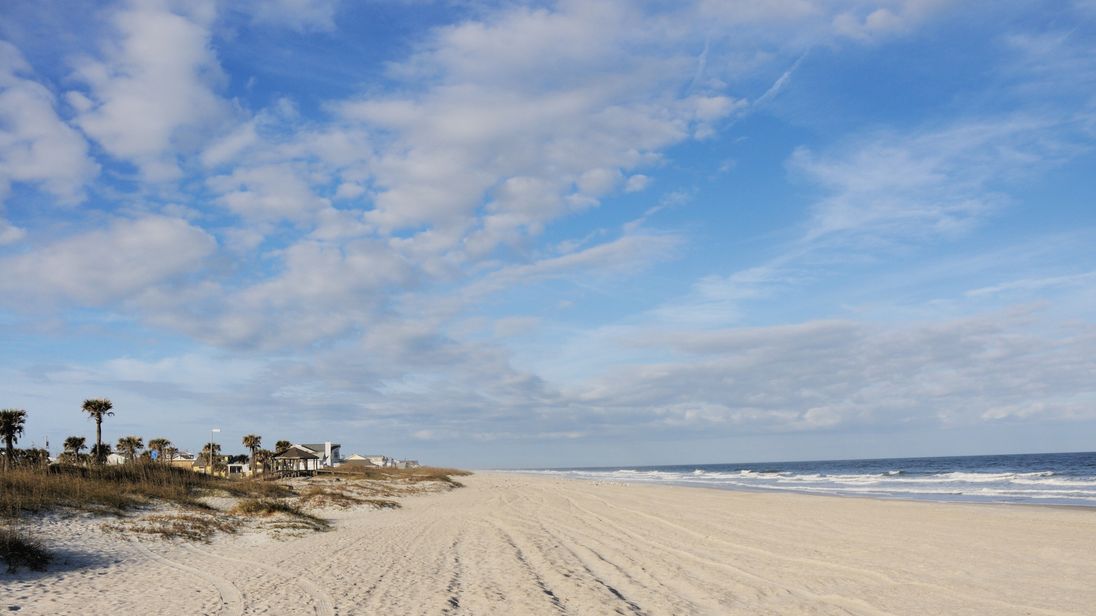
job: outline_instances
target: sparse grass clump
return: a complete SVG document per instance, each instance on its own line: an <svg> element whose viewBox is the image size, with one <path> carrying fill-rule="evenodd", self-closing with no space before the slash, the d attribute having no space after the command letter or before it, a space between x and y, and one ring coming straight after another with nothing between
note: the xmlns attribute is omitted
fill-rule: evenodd
<svg viewBox="0 0 1096 616"><path fill-rule="evenodd" d="M429 482L434 481L448 484L452 487L464 487L461 483L452 477L472 475L467 471L456 469L432 467L422 467L407 469L350 465L343 465L336 470L335 474L345 474L357 478L387 481L400 480L411 483Z"/></svg>
<svg viewBox="0 0 1096 616"><path fill-rule="evenodd" d="M317 530L329 528L329 524L326 520L305 512L298 507L281 500L270 498L248 498L240 501L231 509L230 513L243 516L260 517L269 517L279 514L304 523Z"/></svg>
<svg viewBox="0 0 1096 616"><path fill-rule="evenodd" d="M6 565L7 573L14 573L20 566L24 566L34 571L44 571L52 558L40 543L10 527L2 527L0 531L0 558Z"/></svg>
<svg viewBox="0 0 1096 616"><path fill-rule="evenodd" d="M388 499L370 498L350 493L346 488L326 488L319 486L313 486L299 496L300 505L318 508L332 507L342 509L347 509L358 506L369 506L380 509L399 508L400 504L396 501Z"/></svg>
<svg viewBox="0 0 1096 616"><path fill-rule="evenodd" d="M207 542L218 532L231 534L237 532L239 525L236 520L222 515L178 514L157 514L143 517L130 523L105 525L107 529L130 533L138 533L157 536L167 539L180 539Z"/></svg>

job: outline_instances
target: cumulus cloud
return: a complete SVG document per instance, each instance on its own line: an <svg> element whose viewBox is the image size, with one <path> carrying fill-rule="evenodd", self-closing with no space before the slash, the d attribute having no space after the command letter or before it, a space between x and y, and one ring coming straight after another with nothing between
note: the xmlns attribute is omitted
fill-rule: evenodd
<svg viewBox="0 0 1096 616"><path fill-rule="evenodd" d="M260 222L270 222L282 220L301 221L308 220L319 210L329 205L328 201L315 195L307 182L292 164L274 164L262 166L236 168L231 174L211 177L207 182L211 189L221 193L218 202L247 221Z"/></svg>
<svg viewBox="0 0 1096 616"><path fill-rule="evenodd" d="M0 39L0 205L12 182L35 183L63 203L75 203L83 200L86 183L98 173L98 166L90 157L84 138L58 116L55 98L49 90L35 79L32 69L17 48ZM0 244L17 239L19 231L0 219Z"/></svg>
<svg viewBox="0 0 1096 616"><path fill-rule="evenodd" d="M134 2L114 13L110 20L114 33L106 39L99 56L86 56L75 62L74 78L87 85L87 91L74 90L67 93L67 100L77 111L76 124L113 156L136 164L147 180L161 181L179 178L178 156L202 146L199 137L224 121L231 111L214 90L225 80L212 46L208 20L213 16L198 3L189 6L190 12L174 12L159 2Z"/></svg>
<svg viewBox="0 0 1096 616"><path fill-rule="evenodd" d="M388 140L371 169L377 193L367 219L385 230L413 229L425 225L439 230L428 238L436 247L451 251L464 235L471 235L467 247L476 255L485 254L505 239L538 234L551 220L598 203L598 199L621 185L622 173L657 160L659 149L711 130L707 128L733 112L738 103L733 97L719 92L681 96L677 91L681 71L694 62L690 54L667 49L657 35L658 23L622 3L562 3L553 9L509 8L481 21L471 21L440 29L413 58L392 68L396 77L428 83L408 97L368 98L344 103L339 108L344 117L382 132ZM477 220L477 209L487 199L486 214ZM448 239L448 245L438 243L439 234Z"/></svg>
<svg viewBox="0 0 1096 616"><path fill-rule="evenodd" d="M0 268L6 273L0 283L6 297L15 299L13 307L24 308L33 304L32 300L62 300L83 306L96 306L121 302L140 294L150 287L193 273L203 260L214 252L217 243L209 234L181 219L148 216L140 218L115 220L106 228L61 239L0 260Z"/></svg>

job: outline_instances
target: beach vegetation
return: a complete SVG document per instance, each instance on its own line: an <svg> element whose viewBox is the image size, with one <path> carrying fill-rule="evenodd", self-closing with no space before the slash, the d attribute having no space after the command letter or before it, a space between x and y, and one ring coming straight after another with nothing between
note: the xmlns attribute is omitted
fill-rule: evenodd
<svg viewBox="0 0 1096 616"><path fill-rule="evenodd" d="M63 463L76 465L86 463L86 455L82 453L87 447L86 442L86 438L81 436L71 436L66 438L63 444L64 449L59 460Z"/></svg>
<svg viewBox="0 0 1096 616"><path fill-rule="evenodd" d="M112 466L103 465L86 468L58 464L47 468L15 468L0 475L0 517L14 518L23 512L40 512L64 507L89 511L119 513L157 501L172 503L196 509L208 508L199 500L203 494L220 493L235 497L270 497L291 495L291 490L279 484L270 482L243 482L214 477L163 464L138 462L131 464Z"/></svg>
<svg viewBox="0 0 1096 616"><path fill-rule="evenodd" d="M0 527L0 558L5 564L8 573L15 573L19 567L24 566L33 571L44 571L53 558L40 542L19 531L13 526Z"/></svg>
<svg viewBox="0 0 1096 616"><path fill-rule="evenodd" d="M126 461L131 463L135 461L139 452L144 448L144 442L142 438L134 435L119 438L116 444L116 451L121 455L125 457Z"/></svg>
<svg viewBox="0 0 1096 616"><path fill-rule="evenodd" d="M171 451L172 447L172 442L168 439L160 437L148 440L148 451L156 454L155 460L159 462L165 462L170 463L170 458L174 457Z"/></svg>
<svg viewBox="0 0 1096 616"><path fill-rule="evenodd" d="M272 498L247 498L238 502L229 512L240 516L263 517L269 517L277 515L285 516L304 524L316 530L322 530L328 528L329 524L326 520L304 511L299 507L280 499Z"/></svg>
<svg viewBox="0 0 1096 616"><path fill-rule="evenodd" d="M240 524L237 518L223 515L219 512L197 512L192 512L148 515L125 523L107 524L105 528L125 533L137 533L156 536L160 538L207 542L218 533L233 534L239 530Z"/></svg>
<svg viewBox="0 0 1096 616"><path fill-rule="evenodd" d="M389 481L397 480L412 483L430 482L434 481L444 483L455 489L464 485L452 477L471 475L470 471L448 468L423 466L415 468L400 468L348 465L342 465L335 470L335 474L346 474L353 478Z"/></svg>
<svg viewBox="0 0 1096 616"><path fill-rule="evenodd" d="M200 459L207 470L216 473L226 469L224 462L221 458L221 444L211 442L205 444L200 454Z"/></svg>
<svg viewBox="0 0 1096 616"><path fill-rule="evenodd" d="M379 509L393 509L402 507L399 502L389 499L366 497L352 493L346 487L325 487L316 485L310 487L301 494L298 501L300 505L315 508L330 508L347 509L360 506L367 506Z"/></svg>
<svg viewBox="0 0 1096 616"><path fill-rule="evenodd" d="M10 408L0 410L0 437L4 442L4 468L11 468L15 462L15 450L14 445L25 430L26 410Z"/></svg>
<svg viewBox="0 0 1096 616"><path fill-rule="evenodd" d="M256 470L256 452L261 448L261 436L253 434L247 434L242 439L242 443L250 452L249 465L253 476Z"/></svg>
<svg viewBox="0 0 1096 616"><path fill-rule="evenodd" d="M88 399L83 402L82 409L96 424L96 444L93 450L93 457L99 465L104 464L110 450L104 448L102 441L102 432L101 428L102 422L105 417L114 415L112 402L108 399Z"/></svg>

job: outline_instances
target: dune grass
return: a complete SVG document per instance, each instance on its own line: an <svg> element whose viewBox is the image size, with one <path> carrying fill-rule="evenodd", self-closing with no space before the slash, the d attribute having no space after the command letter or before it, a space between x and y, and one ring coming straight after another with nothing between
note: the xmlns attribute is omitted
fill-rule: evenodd
<svg viewBox="0 0 1096 616"><path fill-rule="evenodd" d="M463 485L452 477L472 475L469 471L448 468L434 467L421 467L408 469L347 465L343 465L331 472L337 475L347 475L354 478L368 479L385 481L400 480L412 483L435 481L449 484L453 487L463 487Z"/></svg>
<svg viewBox="0 0 1096 616"><path fill-rule="evenodd" d="M276 483L231 480L203 475L192 471L155 463L139 463L123 465L86 468L70 466L53 466L46 469L17 468L0 473L0 517L14 518L22 512L46 511L62 507L93 511L122 512L152 501L159 500L195 508L207 508L197 499L203 493L222 493L242 497L273 497L289 495L289 489Z"/></svg>
<svg viewBox="0 0 1096 616"><path fill-rule="evenodd" d="M225 516L218 513L194 513L157 514L142 517L126 523L104 525L106 529L126 533L137 533L156 536L166 539L179 539L193 541L209 542L213 536L219 533L233 534L239 530L239 524L230 516Z"/></svg>
<svg viewBox="0 0 1096 616"><path fill-rule="evenodd" d="M318 508L326 508L330 507L342 509L347 509L358 506L369 506L380 509L393 509L402 507L396 500L367 497L356 494L352 494L347 488L339 487L312 486L301 494L298 502L303 506Z"/></svg>
<svg viewBox="0 0 1096 616"><path fill-rule="evenodd" d="M231 509L230 513L241 516L260 517L271 517L279 514L303 523L316 530L328 529L330 525L328 521L304 511L298 507L285 501L274 498L247 498L240 501Z"/></svg>
<svg viewBox="0 0 1096 616"><path fill-rule="evenodd" d="M20 566L24 566L34 571L44 571L52 558L40 543L21 533L14 528L5 526L0 528L0 558L6 565L7 573L15 573Z"/></svg>

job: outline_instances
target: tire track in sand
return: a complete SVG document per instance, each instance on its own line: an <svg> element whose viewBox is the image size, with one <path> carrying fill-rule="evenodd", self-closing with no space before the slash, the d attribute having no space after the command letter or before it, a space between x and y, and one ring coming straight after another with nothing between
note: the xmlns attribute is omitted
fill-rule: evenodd
<svg viewBox="0 0 1096 616"><path fill-rule="evenodd" d="M287 575L284 571L272 566L256 561L245 559L223 556L213 553L204 551L190 545L183 545L186 550L203 558L211 558L260 569L292 584L301 589L303 593L311 599L317 616L335 616L334 602L328 593L309 580L297 576Z"/></svg>
<svg viewBox="0 0 1096 616"><path fill-rule="evenodd" d="M140 543L134 542L138 549L144 554L150 558L195 577L203 580L215 587L221 598L222 604L222 612L234 616L242 616L245 607L242 593L236 585L222 578L209 574L191 566L175 561L153 551Z"/></svg>
<svg viewBox="0 0 1096 616"><path fill-rule="evenodd" d="M700 533L695 530L657 515L613 504L601 497L590 496L607 508L623 512L633 519L642 517L674 529L685 534L722 544L736 550L754 553L769 559L831 569L855 574L893 585L900 584L895 579L877 571L809 558L787 556ZM1020 606L993 598L965 593L930 582L910 580L904 580L900 583L921 587L927 591L959 598L963 600L980 603L1001 608L1015 609L1019 607L1029 614L1043 614L1047 616L1071 616L1072 613L1030 605ZM575 507L600 519L596 514L575 504ZM613 525L619 531L628 533L623 527ZM861 599L855 599L853 603L863 603Z"/></svg>

